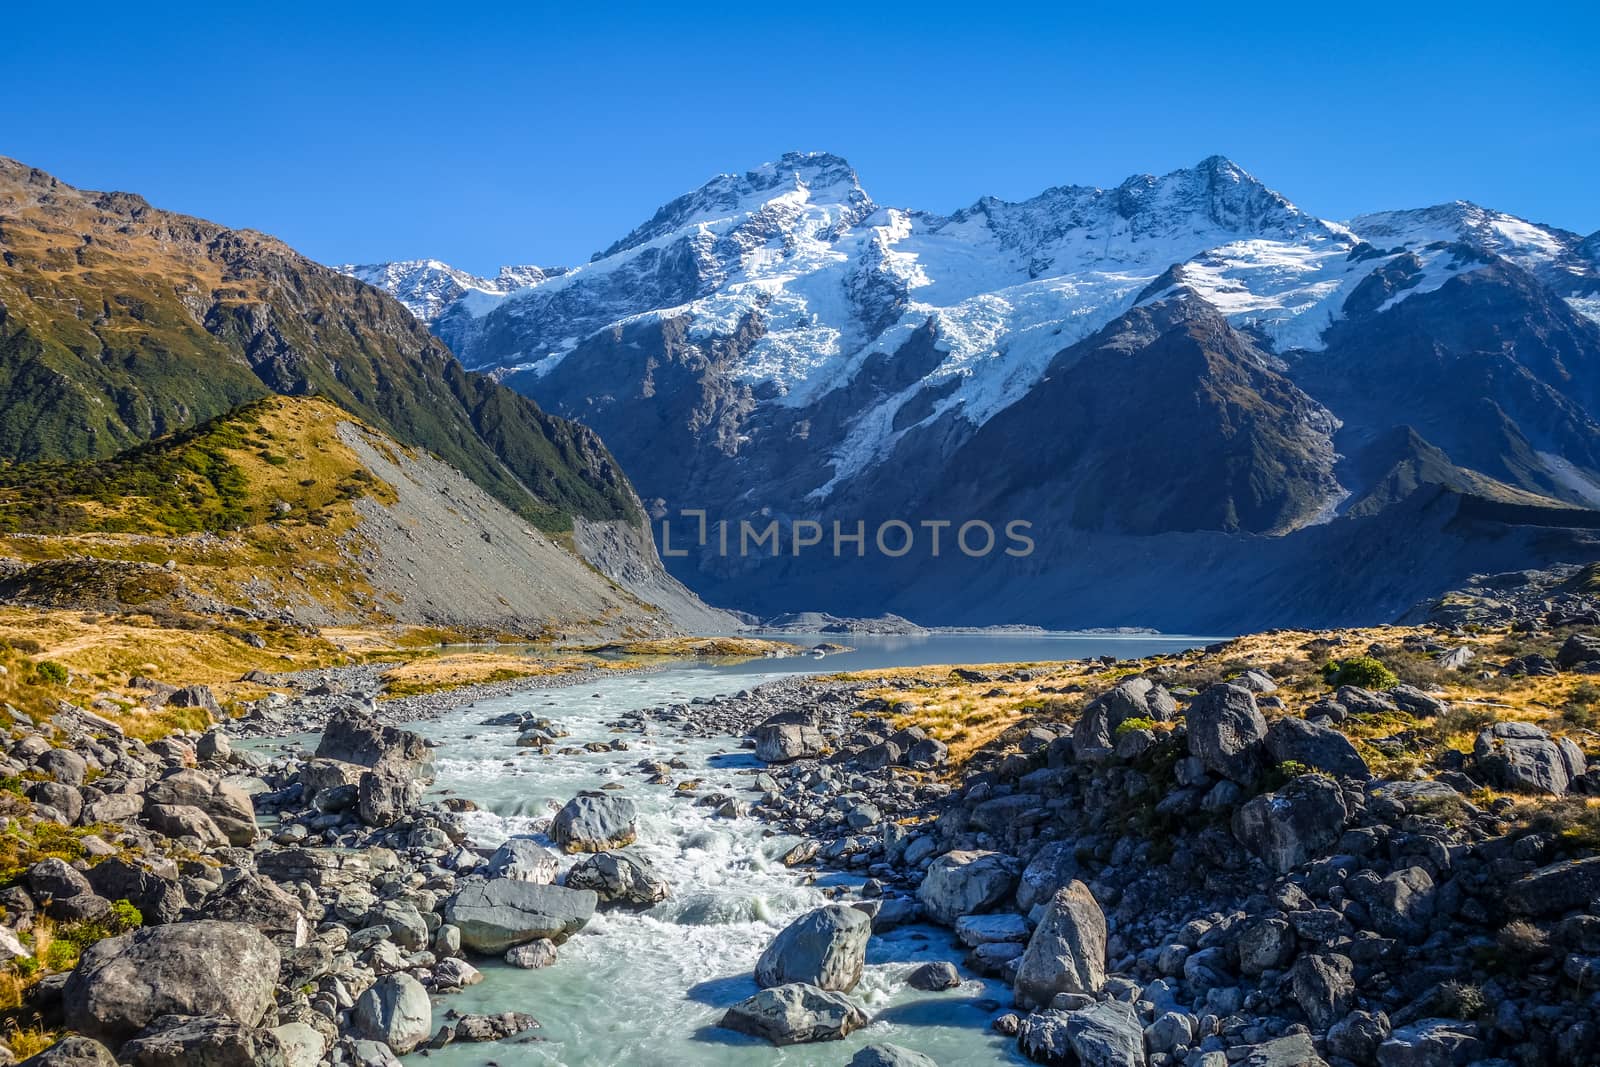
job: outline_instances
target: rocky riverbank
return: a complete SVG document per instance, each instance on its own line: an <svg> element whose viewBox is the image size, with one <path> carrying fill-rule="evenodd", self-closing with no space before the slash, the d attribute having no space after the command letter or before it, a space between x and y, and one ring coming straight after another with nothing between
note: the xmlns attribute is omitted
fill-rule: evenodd
<svg viewBox="0 0 1600 1067"><path fill-rule="evenodd" d="M779 682L731 697L647 710L616 723L623 730L658 724L738 735L770 766L752 782L753 797L700 797L806 837L784 861L862 871L868 880L850 905L876 930L921 918L945 925L968 951L967 966L1012 984L1015 1004L992 1021L1029 1058L1045 1064L1133 1067L1504 1065L1600 1063L1600 833L1595 688L1583 679L1600 671L1600 642L1588 611L1545 605L1507 630L1471 633L1444 628L1269 635L1155 660ZM730 1008L725 1025L784 1043L842 1036L871 1018L848 994L865 939L839 907L806 915L778 937L756 971L764 994ZM950 776L945 745L908 724L916 696L954 684L973 694L1045 694ZM666 768L638 769L666 786ZM955 979L918 975L933 990Z"/></svg>

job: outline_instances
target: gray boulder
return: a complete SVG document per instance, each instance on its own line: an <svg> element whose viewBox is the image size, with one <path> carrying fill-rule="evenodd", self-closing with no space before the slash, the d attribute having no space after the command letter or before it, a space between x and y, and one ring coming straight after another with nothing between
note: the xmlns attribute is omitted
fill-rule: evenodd
<svg viewBox="0 0 1600 1067"><path fill-rule="evenodd" d="M1267 757L1265 742L1268 730L1266 721L1257 707L1254 694L1243 688L1228 684L1218 684L1210 687L1195 698L1186 713L1188 743L1190 754L1200 759L1209 771L1244 785L1252 784L1265 768Z"/></svg>
<svg viewBox="0 0 1600 1067"><path fill-rule="evenodd" d="M962 981L959 971L954 964L944 961L931 961L917 966L906 977L907 984L912 988L924 991L942 991L960 986Z"/></svg>
<svg viewBox="0 0 1600 1067"><path fill-rule="evenodd" d="M1548 917L1583 908L1593 899L1600 897L1600 855L1560 862L1538 869L1514 881L1507 889L1506 900L1512 912L1537 917Z"/></svg>
<svg viewBox="0 0 1600 1067"><path fill-rule="evenodd" d="M185 804L147 804L144 812L145 820L151 829L170 838L192 837L197 840L202 848L206 850L228 846L229 839L206 812L197 806Z"/></svg>
<svg viewBox="0 0 1600 1067"><path fill-rule="evenodd" d="M595 853L576 864L567 876L566 885L573 889L587 889L595 892L601 904L611 904L634 908L648 908L670 896L670 887L664 876L642 856L624 851Z"/></svg>
<svg viewBox="0 0 1600 1067"><path fill-rule="evenodd" d="M1600 661L1600 638L1594 635L1574 633L1568 637L1557 654L1556 664L1565 671L1584 664Z"/></svg>
<svg viewBox="0 0 1600 1067"><path fill-rule="evenodd" d="M757 984L765 988L799 983L814 986L827 991L848 992L859 982L864 965L867 943L871 934L871 920L865 913L845 905L829 905L806 913L784 928L765 949L759 958L754 971Z"/></svg>
<svg viewBox="0 0 1600 1067"><path fill-rule="evenodd" d="M848 1067L939 1067L936 1060L919 1052L889 1043L881 1043L866 1046L857 1051L850 1061Z"/></svg>
<svg viewBox="0 0 1600 1067"><path fill-rule="evenodd" d="M550 832L552 839L567 852L599 852L625 847L635 840L637 835L636 810L632 800L604 791L584 791L567 803L553 820Z"/></svg>
<svg viewBox="0 0 1600 1067"><path fill-rule="evenodd" d="M1028 1008L1049 1004L1057 993L1095 994L1104 985L1107 947L1107 927L1104 914L1087 886L1075 879L1059 890L1051 900L1030 939L1019 963L1014 984L1014 996L1019 1007Z"/></svg>
<svg viewBox="0 0 1600 1067"><path fill-rule="evenodd" d="M1487 1050L1474 1024L1452 1019L1426 1019L1395 1030L1377 1049L1378 1067L1452 1067L1466 1064L1483 1056Z"/></svg>
<svg viewBox="0 0 1600 1067"><path fill-rule="evenodd" d="M361 766L370 769L384 767L422 777L426 777L431 758L425 740L413 732L385 725L369 715L352 708L335 713L325 728L315 753L317 757Z"/></svg>
<svg viewBox="0 0 1600 1067"><path fill-rule="evenodd" d="M841 993L823 990L814 986L796 983L765 989L730 1008L719 1022L722 1027L761 1038L779 1046L817 1041L840 1039L866 1025L869 1020L861 1008Z"/></svg>
<svg viewBox="0 0 1600 1067"><path fill-rule="evenodd" d="M122 1061L137 1067L290 1067L286 1049L273 1030L245 1026L231 1020L218 1018L187 1018L168 1016L157 1020L147 1031L126 1044L119 1053Z"/></svg>
<svg viewBox="0 0 1600 1067"><path fill-rule="evenodd" d="M303 947L309 941L310 929L303 907L297 898L270 880L251 873L243 873L209 894L201 901L196 910L198 917L205 919L246 924L266 934L283 950Z"/></svg>
<svg viewBox="0 0 1600 1067"><path fill-rule="evenodd" d="M791 714L772 717L756 727L752 734L755 741L755 756L768 763L783 763L804 758L814 758L826 752L826 744L822 734L809 719L803 720Z"/></svg>
<svg viewBox="0 0 1600 1067"><path fill-rule="evenodd" d="M1354 1011L1328 1029L1326 1037L1328 1048L1332 1054L1357 1063L1370 1063L1376 1059L1377 1049L1391 1035L1391 1026L1388 1016L1382 1012Z"/></svg>
<svg viewBox="0 0 1600 1067"><path fill-rule="evenodd" d="M504 842L487 860L487 872L490 878L506 878L538 884L552 884L560 871L557 856L532 839L513 837Z"/></svg>
<svg viewBox="0 0 1600 1067"><path fill-rule="evenodd" d="M352 1018L355 1031L368 1039L381 1042L400 1055L409 1053L432 1034L432 1012L428 995L424 987L408 974L402 972L387 975L381 978L358 997Z"/></svg>
<svg viewBox="0 0 1600 1067"><path fill-rule="evenodd" d="M460 928L462 947L483 954L501 954L511 947L544 938L560 943L584 926L592 916L598 901L597 895L592 891L501 878L467 883L446 901L443 921Z"/></svg>
<svg viewBox="0 0 1600 1067"><path fill-rule="evenodd" d="M1353 1006L1356 989L1352 961L1346 956L1336 953L1322 955L1302 955L1291 970L1292 995L1313 1027L1323 1031L1347 1015Z"/></svg>
<svg viewBox="0 0 1600 1067"><path fill-rule="evenodd" d="M70 1034L47 1049L22 1061L19 1067L117 1067L116 1060L111 1051L99 1042L89 1038Z"/></svg>
<svg viewBox="0 0 1600 1067"><path fill-rule="evenodd" d="M1017 882L1015 861L1009 856L993 851L958 851L947 852L931 863L918 889L917 896L929 918L944 925L952 925L959 916L992 910L1010 896Z"/></svg>
<svg viewBox="0 0 1600 1067"><path fill-rule="evenodd" d="M1319 774L1309 774L1293 779L1277 792L1256 796L1235 811L1232 823L1233 835L1248 849L1278 873L1285 873L1315 857L1338 842L1350 814L1343 794L1336 781Z"/></svg>
<svg viewBox="0 0 1600 1067"><path fill-rule="evenodd" d="M364 772L358 780L357 809L361 821L368 826L379 828L391 826L398 822L421 803L423 791L422 785L408 768L401 770L390 766Z"/></svg>
<svg viewBox="0 0 1600 1067"><path fill-rule="evenodd" d="M248 925L227 922L197 921L147 928L101 941L88 948L63 988L63 1011L67 1025L77 1032L119 1044L162 1015L216 1016L248 1026L256 1026L271 1003L280 963L279 951L266 936Z"/></svg>
<svg viewBox="0 0 1600 1067"><path fill-rule="evenodd" d="M1134 1006L1112 999L1072 1012L1050 1009L1035 1012L1023 1019L1019 1033L1019 1046L1024 1055L1037 1062L1058 1067L1146 1067L1147 1061L1143 1027Z"/></svg>
<svg viewBox="0 0 1600 1067"><path fill-rule="evenodd" d="M151 784L144 794L146 816L156 805L186 805L199 808L210 817L232 845L247 846L255 840L257 832L253 802L242 789L207 772L196 769L180 769Z"/></svg>
<svg viewBox="0 0 1600 1067"><path fill-rule="evenodd" d="M1336 777L1366 781L1372 777L1370 770L1349 739L1337 730L1313 724L1302 719L1289 717L1277 720L1270 725L1267 736L1267 748L1274 762L1281 764L1292 760L1312 770L1322 771Z"/></svg>
<svg viewBox="0 0 1600 1067"><path fill-rule="evenodd" d="M1430 695L1417 687L1407 684L1392 686L1387 692L1388 696L1400 709L1418 717L1434 717L1447 710L1447 705L1441 700Z"/></svg>
<svg viewBox="0 0 1600 1067"><path fill-rule="evenodd" d="M1495 785L1511 790L1560 796L1566 793L1573 777L1573 760L1547 731L1533 724L1517 721L1504 721L1493 724L1479 733L1474 744L1474 757L1480 771ZM1583 756L1580 748L1576 755L1577 775L1583 774Z"/></svg>
<svg viewBox="0 0 1600 1067"><path fill-rule="evenodd" d="M1073 731L1073 751L1079 760L1094 760L1109 757L1116 748L1116 729L1128 719L1141 718L1160 722L1171 721L1177 714L1177 704L1165 688L1147 678L1134 677L1123 680L1086 706Z"/></svg>
<svg viewBox="0 0 1600 1067"><path fill-rule="evenodd" d="M1058 889L1078 876L1080 869L1076 856L1076 844L1069 841L1057 841L1044 845L1028 863L1021 874L1016 891L1016 904L1023 913L1031 913L1036 906L1048 903Z"/></svg>
<svg viewBox="0 0 1600 1067"><path fill-rule="evenodd" d="M1338 688L1334 696L1335 701L1346 708L1352 715L1375 714L1398 711L1398 706L1387 697L1361 687L1350 685L1343 685Z"/></svg>

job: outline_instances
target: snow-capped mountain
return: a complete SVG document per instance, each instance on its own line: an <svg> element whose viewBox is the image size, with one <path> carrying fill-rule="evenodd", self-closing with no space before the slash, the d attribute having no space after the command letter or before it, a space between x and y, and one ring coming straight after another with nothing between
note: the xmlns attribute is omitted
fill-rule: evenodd
<svg viewBox="0 0 1600 1067"><path fill-rule="evenodd" d="M1313 217L1222 156L1162 176L1138 175L1111 189L1063 185L1017 203L985 198L951 216L875 204L846 161L828 154L792 154L743 174L720 176L674 201L581 266L484 280L429 262L344 269L397 295L472 367L492 371L556 412L588 421L611 444L646 497L727 516L806 517L947 506L999 508L1011 497L1041 497L1015 473L1048 483L1038 506L1075 530L1122 536L1198 531L1285 536L1372 503L1370 478L1353 458L1403 425L1511 493L1588 507L1600 490L1600 234L1589 238L1463 203L1330 222ZM1176 491L1131 508L1100 480L1107 464L1159 487L1177 477L1219 492L1217 508ZM750 578L738 565L696 558L713 591L745 595ZM992 451L1075 441L1044 470ZM1412 383L1420 392L1397 403L1366 388L1375 373ZM1102 399L1070 426L1051 421L1089 394ZM1135 455L1115 452L1113 438L1143 441ZM1415 347L1396 365L1396 337ZM1133 423L1102 424L1111 407ZM1159 428L1186 425L1188 443Z"/></svg>
<svg viewBox="0 0 1600 1067"><path fill-rule="evenodd" d="M333 268L390 293L419 319L429 323L438 318L448 309L472 297L487 298L482 307L486 311L499 297L537 285L564 272L564 268L545 268L529 265L502 266L494 279L481 278L436 260L413 260L376 264L343 264Z"/></svg>

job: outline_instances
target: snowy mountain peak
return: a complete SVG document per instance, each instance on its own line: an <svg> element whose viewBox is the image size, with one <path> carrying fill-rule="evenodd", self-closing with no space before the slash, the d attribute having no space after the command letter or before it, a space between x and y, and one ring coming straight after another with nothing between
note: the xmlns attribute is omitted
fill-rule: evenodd
<svg viewBox="0 0 1600 1067"><path fill-rule="evenodd" d="M602 260L674 233L690 226L752 214L767 204L791 194L799 194L810 203L836 205L846 209L851 216L861 218L875 209L849 162L834 154L791 152L742 174L723 174L662 206L651 219L592 258L592 262Z"/></svg>
<svg viewBox="0 0 1600 1067"><path fill-rule="evenodd" d="M515 291L538 285L565 272L566 268L543 268L531 265L503 266L494 279L482 278L433 258L375 264L338 264L332 268L388 292L423 322L432 322L446 310L472 294L479 294L495 299Z"/></svg>

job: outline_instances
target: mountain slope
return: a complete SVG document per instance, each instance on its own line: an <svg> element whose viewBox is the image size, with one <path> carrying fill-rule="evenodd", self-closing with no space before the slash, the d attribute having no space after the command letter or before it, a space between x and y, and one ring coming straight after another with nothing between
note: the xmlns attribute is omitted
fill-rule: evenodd
<svg viewBox="0 0 1600 1067"><path fill-rule="evenodd" d="M170 615L190 610L247 624L350 625L415 624L549 637L567 633L656 633L668 628L662 612L634 597L500 504L452 467L360 423L322 397L262 399L182 433L149 442L105 460L49 461L0 467L0 557L9 557L0 591L7 602Z"/></svg>
<svg viewBox="0 0 1600 1067"><path fill-rule="evenodd" d="M730 556L718 544L692 544L673 571L704 591L762 610L895 611L928 620L1103 624L1088 608L1119 611L1118 621L1189 625L1192 618L1238 618L1237 626L1344 622L1332 606L1352 601L1302 575L1329 546L1360 556L1351 531L1381 543L1423 514L1439 545L1437 563L1389 575L1391 587L1452 578L1450 567L1525 565L1518 553L1586 552L1585 523L1578 533L1525 540L1493 530L1493 521L1568 528L1577 510L1600 504L1600 262L1592 239L1468 204L1372 214L1344 224L1317 219L1221 156L1163 176L1135 175L1114 188L1061 186L1013 203L988 197L948 216L875 204L844 160L825 154L792 154L743 174L723 175L670 203L587 263L507 293L478 293L453 301L429 321L472 366L490 370L550 410L594 426L610 444L657 512L780 525L1025 519L1047 532L1029 561L804 561ZM1156 587L1192 582L1197 560L1222 578L1203 607L1189 597L1146 601L1157 614L1128 620L1098 582L1123 587L1127 576L1080 568L1079 552L1137 561ZM1409 426L1421 442L1378 463L1369 451ZM1028 614L982 617L979 602ZM1403 554L1372 557L1380 571L1393 571Z"/></svg>
<svg viewBox="0 0 1600 1067"><path fill-rule="evenodd" d="M270 237L156 210L135 195L83 192L13 161L0 159L0 444L6 457L21 459L102 457L157 435L197 424L249 399L271 394L322 395L401 441L434 450L519 513L549 529L569 528L572 514L602 520L636 516L630 489L602 444L585 428L545 415L534 403L466 370L402 308L380 292L311 262Z"/></svg>

